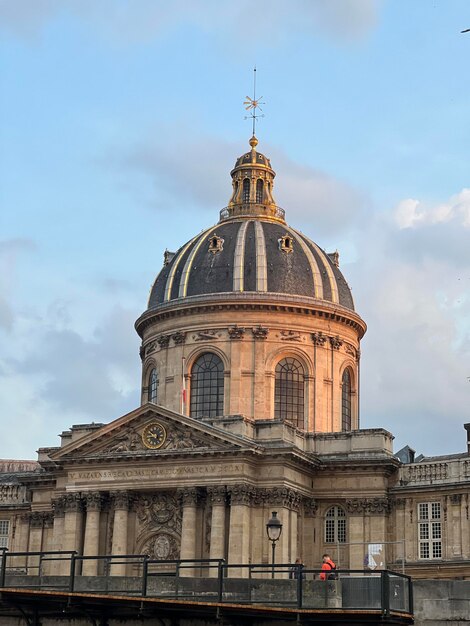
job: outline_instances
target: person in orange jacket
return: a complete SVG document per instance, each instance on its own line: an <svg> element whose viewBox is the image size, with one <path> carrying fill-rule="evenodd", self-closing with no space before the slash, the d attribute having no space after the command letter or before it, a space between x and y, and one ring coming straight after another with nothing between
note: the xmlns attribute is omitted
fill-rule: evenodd
<svg viewBox="0 0 470 626"><path fill-rule="evenodd" d="M336 572L327 574L328 571L336 570L336 566L334 562L333 562L328 554L324 554L323 557L322 571L320 574L320 580L334 579L338 578Z"/></svg>

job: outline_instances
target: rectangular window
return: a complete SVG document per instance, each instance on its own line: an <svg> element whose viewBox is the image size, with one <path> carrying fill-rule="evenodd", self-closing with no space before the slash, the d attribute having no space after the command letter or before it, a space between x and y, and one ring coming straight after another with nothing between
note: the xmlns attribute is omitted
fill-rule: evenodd
<svg viewBox="0 0 470 626"><path fill-rule="evenodd" d="M9 528L10 524L9 520L0 520L0 548L8 548Z"/></svg>
<svg viewBox="0 0 470 626"><path fill-rule="evenodd" d="M440 502L432 502L428 503L418 503L418 529L419 559L435 559L442 558L442 511Z"/></svg>

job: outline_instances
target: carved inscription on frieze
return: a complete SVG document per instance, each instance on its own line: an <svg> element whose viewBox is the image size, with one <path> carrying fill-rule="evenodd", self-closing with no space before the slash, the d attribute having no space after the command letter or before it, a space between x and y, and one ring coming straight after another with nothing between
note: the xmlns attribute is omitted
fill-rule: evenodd
<svg viewBox="0 0 470 626"><path fill-rule="evenodd" d="M183 465L175 467L122 468L118 469L83 471L73 471L68 474L69 480L81 483L84 482L116 482L132 480L151 481L157 479L183 478L193 476L211 476L216 477L228 474L232 474L239 475L243 473L243 465L235 463L221 465L213 464L208 464L195 466Z"/></svg>

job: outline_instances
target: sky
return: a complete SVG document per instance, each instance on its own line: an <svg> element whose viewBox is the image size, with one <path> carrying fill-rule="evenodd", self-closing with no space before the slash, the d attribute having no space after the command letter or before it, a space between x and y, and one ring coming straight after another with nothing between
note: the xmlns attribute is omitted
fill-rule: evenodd
<svg viewBox="0 0 470 626"><path fill-rule="evenodd" d="M237 157L247 150L251 130L242 103L252 92L253 66L257 67L257 96L262 96L264 117L257 123L258 149L269 157L277 173L275 196L288 221L328 251L339 249L341 268L352 289L357 311L369 326L361 347L361 428L384 428L395 434L395 451L407 444L425 456L461 452L467 448L463 423L470 422L470 84L468 77L470 38L470 5L467 0L267 0L227 2L219 0L0 0L0 458L34 459L38 447L59 445L58 434L73 424L110 421L140 405L139 339L132 325L146 307L149 288L162 266L164 249L175 250L199 231L217 222L219 210L228 203L231 189L230 171Z"/></svg>

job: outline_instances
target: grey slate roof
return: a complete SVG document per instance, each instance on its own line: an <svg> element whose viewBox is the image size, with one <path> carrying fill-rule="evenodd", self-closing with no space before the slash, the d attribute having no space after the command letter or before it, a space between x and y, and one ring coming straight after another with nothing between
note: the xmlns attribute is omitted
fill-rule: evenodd
<svg viewBox="0 0 470 626"><path fill-rule="evenodd" d="M354 311L354 304L350 289L342 274L325 251L305 236L287 225L254 218L225 221L207 229L182 246L158 275L152 288L148 304L149 310L178 298L208 294L238 292L259 292L304 296L339 304ZM210 239L215 237L222 239L222 250L215 252L210 251ZM286 236L292 239L292 252L281 250L280 240Z"/></svg>

